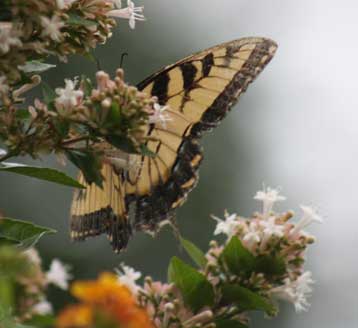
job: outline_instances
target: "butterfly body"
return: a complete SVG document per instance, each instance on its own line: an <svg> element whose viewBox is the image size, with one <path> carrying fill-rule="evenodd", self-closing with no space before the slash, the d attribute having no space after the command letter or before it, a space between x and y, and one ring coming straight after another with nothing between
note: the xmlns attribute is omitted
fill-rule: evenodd
<svg viewBox="0 0 358 328"><path fill-rule="evenodd" d="M138 85L138 89L158 98L159 105L168 106L167 112L171 119L163 124L151 124L145 132L150 139L147 143L149 150L155 153L154 157L135 155L127 155L125 159L115 157L103 166L102 172L105 178L103 189L93 185L88 186L86 190L76 192L71 211L71 234L73 239L80 240L103 233L107 234L115 251L119 251L126 246L133 230L156 231L162 224L173 217L176 209L184 203L190 191L196 186L198 179L198 170L203 157L199 142L203 133L211 130L218 125L248 86L272 58L277 47L272 40L261 38L245 38L223 44L195 54L165 68L146 79ZM133 204L135 208L133 218L129 220L129 209ZM122 161L129 163L128 169L121 168ZM86 184L80 173L79 182Z"/></svg>

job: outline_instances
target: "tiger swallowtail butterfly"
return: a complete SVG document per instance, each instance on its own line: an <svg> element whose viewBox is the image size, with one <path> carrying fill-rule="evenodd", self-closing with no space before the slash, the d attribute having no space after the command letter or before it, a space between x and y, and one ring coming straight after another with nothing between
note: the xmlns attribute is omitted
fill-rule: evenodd
<svg viewBox="0 0 358 328"><path fill-rule="evenodd" d="M189 193L195 186L198 180L198 170L203 157L199 142L203 132L209 131L218 125L248 86L271 60L277 48L276 42L263 38L244 38L219 45L197 53L166 67L138 84L138 89L158 98L159 105L168 106L167 114L171 117L165 124L151 124L146 134L151 137L146 146L156 155L154 157L129 154L127 159L136 164L131 169L118 169L107 163L102 166L104 181L102 190L96 184L87 185L82 174L79 175L79 182L88 188L82 190L77 190L74 196L71 211L71 237L75 240L81 240L104 233L108 236L113 248L117 252L125 248L134 230L138 231L155 232L161 225L174 217L175 210L184 203ZM129 209L133 207L131 214L129 219Z"/></svg>

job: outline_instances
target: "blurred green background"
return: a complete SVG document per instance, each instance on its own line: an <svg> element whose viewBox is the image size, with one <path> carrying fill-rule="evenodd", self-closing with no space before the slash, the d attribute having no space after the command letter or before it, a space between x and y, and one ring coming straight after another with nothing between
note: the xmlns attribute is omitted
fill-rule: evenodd
<svg viewBox="0 0 358 328"><path fill-rule="evenodd" d="M117 30L107 44L96 49L95 54L104 70L113 74L119 63L122 52L130 53L124 63L127 82L136 83L158 69L191 53L225 41L246 36L263 36L272 38L279 43L279 50L275 58L242 98L240 102L216 130L203 139L205 155L199 184L177 215L180 229L184 236L196 242L202 249L206 249L214 227L210 214L221 216L225 209L246 216L259 208L252 196L263 184L281 187L288 200L279 206L279 210L294 209L299 214L299 204L317 205L325 219L325 225L313 226L309 229L319 240L310 250L306 268L313 271L316 283L311 310L306 314L295 315L292 306L284 305L280 317L267 321L260 316L253 319L253 327L358 327L358 293L356 254L357 244L357 222L358 106L357 96L358 48L356 40L358 3L354 0L326 1L251 0L193 1L188 0L176 1L153 0L134 2L145 7L146 22L137 24L135 31L130 30L126 21L120 21ZM47 265L55 256L71 264L75 278L95 277L99 271L110 270L124 262L157 279L166 279L166 270L170 257L174 255L184 256L170 230L166 228L155 238L137 233L124 254L114 255L106 239L102 237L77 244L71 243L68 234L68 219L72 193L71 189L19 176L0 173L0 207L10 217L33 221L59 230L55 237L44 238L39 247ZM97 69L95 64L81 57L72 57L67 65L59 63L57 68L43 76L52 87L62 86L64 77L72 78L83 73L92 77ZM41 165L62 168L53 158L44 158ZM70 165L64 168L71 176L76 176L76 170ZM63 292L52 295L59 300L66 296ZM41 94L38 89L32 96Z"/></svg>

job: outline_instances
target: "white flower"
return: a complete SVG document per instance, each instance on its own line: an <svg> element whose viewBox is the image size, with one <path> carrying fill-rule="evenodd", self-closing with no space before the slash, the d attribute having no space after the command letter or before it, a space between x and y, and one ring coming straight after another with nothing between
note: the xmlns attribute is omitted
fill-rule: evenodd
<svg viewBox="0 0 358 328"><path fill-rule="evenodd" d="M6 23L0 23L0 53L7 54L5 53L9 52L11 46L15 46L20 47L22 46L22 43L18 37L14 36L14 32L12 28L12 24Z"/></svg>
<svg viewBox="0 0 358 328"><path fill-rule="evenodd" d="M60 288L64 290L68 289L68 282L72 277L73 276L69 273L69 269L68 266L64 265L60 260L56 259L54 259L51 264L49 270L46 274L47 283L55 285Z"/></svg>
<svg viewBox="0 0 358 328"><path fill-rule="evenodd" d="M119 278L119 282L124 285L136 296L137 292L142 288L136 284L136 281L141 277L141 273L128 266L127 266L122 263L121 265L121 269L116 269L116 273L118 274Z"/></svg>
<svg viewBox="0 0 358 328"><path fill-rule="evenodd" d="M56 104L62 107L67 108L71 108L75 106L79 103L80 103L83 97L83 91L79 90L75 90L76 85L76 81L68 80L70 79L65 79L65 88L56 88L55 92L60 96L55 99Z"/></svg>
<svg viewBox="0 0 358 328"><path fill-rule="evenodd" d="M225 215L225 219L223 220L214 216L211 217L218 222L216 228L213 235L217 235L222 233L227 235L229 238L227 239L229 239L235 234L240 223L237 219L237 215L235 214L231 214L233 215Z"/></svg>
<svg viewBox="0 0 358 328"><path fill-rule="evenodd" d="M53 308L51 304L46 300L43 300L31 307L32 311L30 311L34 314L43 315L51 314L53 312Z"/></svg>
<svg viewBox="0 0 358 328"><path fill-rule="evenodd" d="M311 207L302 205L299 207L303 210L303 215L301 219L290 232L291 235L295 235L300 231L313 222L317 222L321 223L323 222L322 218L318 215L317 211Z"/></svg>
<svg viewBox="0 0 358 328"><path fill-rule="evenodd" d="M165 113L166 109L167 111L169 107L167 106L161 106L157 103L155 103L154 106L154 112L149 118L149 122L150 124L154 124L158 123L162 125L165 129L166 127L166 123L167 121L171 121L172 119L169 114Z"/></svg>
<svg viewBox="0 0 358 328"><path fill-rule="evenodd" d="M57 6L58 8L62 10L65 9L69 8L72 4L73 3L77 1L78 0L56 0Z"/></svg>
<svg viewBox="0 0 358 328"><path fill-rule="evenodd" d="M294 281L290 280L289 278L285 279L285 284L281 286L271 289L270 292L271 296L293 303L297 312L306 311L310 305L307 300L307 297L309 297L312 291L312 289L310 285L314 283L312 279L312 274L309 270L300 276Z"/></svg>
<svg viewBox="0 0 358 328"><path fill-rule="evenodd" d="M61 37L62 35L60 29L65 25L64 23L59 16L54 15L50 18L43 16L41 16L41 24L43 28L41 35L45 37L49 36L53 41L59 42L61 41Z"/></svg>
<svg viewBox="0 0 358 328"><path fill-rule="evenodd" d="M35 248L31 247L33 248L27 249L24 253L24 254L28 259L31 262L37 265L41 265L41 259L38 252Z"/></svg>
<svg viewBox="0 0 358 328"><path fill-rule="evenodd" d="M129 24L132 29L136 28L135 27L136 21L144 21L145 19L143 12L144 7L135 7L134 3L130 0L128 0L127 3L127 7L125 8L113 10L109 11L107 15L109 16L127 19L129 20Z"/></svg>
<svg viewBox="0 0 358 328"><path fill-rule="evenodd" d="M268 187L266 190L258 191L254 197L255 200L259 200L263 202L263 216L265 219L269 217L271 211L272 211L274 203L279 201L283 201L287 198L283 197L285 196L279 195L279 190Z"/></svg>
<svg viewBox="0 0 358 328"><path fill-rule="evenodd" d="M263 229L263 233L265 237L270 237L274 236L281 237L284 235L284 226L279 224L276 224L276 219L273 215L266 220L264 221L260 221L260 225Z"/></svg>
<svg viewBox="0 0 358 328"><path fill-rule="evenodd" d="M4 95L8 93L9 89L9 87L7 83L6 84L7 80L6 76L0 76L0 95L3 94L4 94ZM0 46L1 48L1 44L0 42Z"/></svg>
<svg viewBox="0 0 358 328"><path fill-rule="evenodd" d="M261 234L257 222L253 222L250 222L248 231L245 234L243 238L243 243L244 241L245 246L248 250L253 251L256 245L260 242L261 238Z"/></svg>

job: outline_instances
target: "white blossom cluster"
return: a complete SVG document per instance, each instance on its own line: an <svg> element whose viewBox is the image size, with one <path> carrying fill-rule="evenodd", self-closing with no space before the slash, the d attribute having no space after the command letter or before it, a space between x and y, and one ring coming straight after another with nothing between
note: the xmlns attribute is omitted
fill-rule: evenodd
<svg viewBox="0 0 358 328"><path fill-rule="evenodd" d="M234 236L238 237L246 249L255 256L269 255L275 253L283 259L287 267L287 272L281 282L266 281L266 286L271 286L266 292L271 297L285 300L293 303L297 311L302 311L307 309L309 305L307 297L311 294L312 290L310 286L313 282L311 272L303 270L303 266L306 247L314 241L314 237L309 235L304 229L313 222L322 222L322 219L312 207L301 205L302 215L301 219L296 223L292 223L289 221L293 216L293 212L288 212L283 214L279 214L273 211L274 204L286 199L284 196L280 195L279 190L268 188L256 193L254 199L263 202L263 209L261 213L255 213L252 217L247 219L233 214L230 215L226 213L224 219L213 217L217 222L216 228L214 232L215 235L222 234L227 235L227 243ZM223 249L224 248L213 241L211 249L207 256L212 265L217 265L217 261Z"/></svg>

